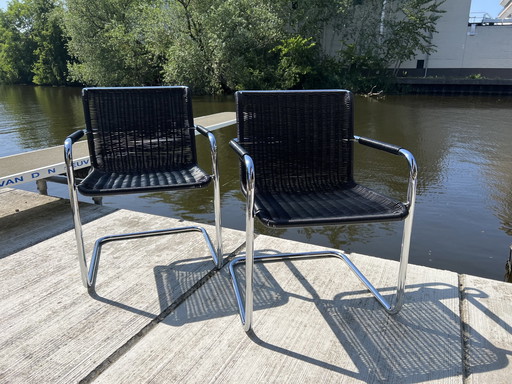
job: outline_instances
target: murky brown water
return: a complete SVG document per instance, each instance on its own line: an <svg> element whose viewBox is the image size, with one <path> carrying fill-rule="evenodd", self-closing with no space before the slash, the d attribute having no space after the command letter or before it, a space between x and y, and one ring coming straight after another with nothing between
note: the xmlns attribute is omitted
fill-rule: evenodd
<svg viewBox="0 0 512 384"><path fill-rule="evenodd" d="M356 101L356 134L400 145L410 150L416 157L419 167L419 186L411 252L411 263L502 280L512 238L512 98L460 96L389 96L379 101L358 97ZM61 144L68 134L83 126L80 89L18 86L0 86L0 156ZM271 230L258 226L259 232L397 260L400 245L401 223L380 224L285 230ZM210 201L211 191L207 189L187 194L181 192L109 198L104 199L105 205L118 207L212 223ZM403 159L356 145L356 162L366 170L356 172L357 181L397 197L403 196L406 189L407 168ZM238 162L227 142L237 134L234 126L215 131L219 145L222 192L223 222L226 227L242 229L244 225L244 203L238 187ZM217 112L234 110L234 98L194 98L194 115L199 116ZM202 154L200 160L206 168L209 158L207 143L198 138L198 146ZM66 186L50 183L49 190L51 195L67 197ZM30 182L19 187L27 190L37 190ZM368 181L375 176L378 181Z"/></svg>

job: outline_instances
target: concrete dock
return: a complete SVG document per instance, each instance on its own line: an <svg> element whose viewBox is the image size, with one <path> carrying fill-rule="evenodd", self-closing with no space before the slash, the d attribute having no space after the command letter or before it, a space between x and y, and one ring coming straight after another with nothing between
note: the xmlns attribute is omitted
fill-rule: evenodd
<svg viewBox="0 0 512 384"><path fill-rule="evenodd" d="M89 295L81 283L69 201L13 189L0 189L0 383L361 383L512 383L512 284L413 265L409 266L404 309L396 316L388 316L341 261L328 259L258 264L255 269L256 285L254 323L254 333L245 334L241 326L227 268L216 271L199 234L191 233L109 243L103 247L95 293ZM184 221L84 203L82 212L86 250L91 251L95 239L109 233L117 233L182 226ZM396 283L397 262L352 253L351 259L386 296ZM257 251L268 252L322 249L317 246L259 235L255 244ZM240 231L224 229L224 256L244 252L244 234ZM213 239L214 226L206 226Z"/></svg>

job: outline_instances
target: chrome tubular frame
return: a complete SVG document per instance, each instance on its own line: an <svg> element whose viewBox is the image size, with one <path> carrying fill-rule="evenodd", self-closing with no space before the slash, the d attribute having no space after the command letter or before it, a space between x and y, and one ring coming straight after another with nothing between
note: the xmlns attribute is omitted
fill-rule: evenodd
<svg viewBox="0 0 512 384"><path fill-rule="evenodd" d="M272 261L286 259L307 259L333 257L343 260L363 284L383 307L387 313L392 315L398 313L403 305L407 267L409 257L410 243L415 205L417 177L417 166L413 155L403 148L397 153L405 156L409 164L410 171L407 198L409 213L405 220L404 225L399 265L398 281L393 303L388 302L352 262L347 255L339 251L331 250L311 252L264 255L254 255L254 207L255 173L253 160L247 153L243 154L242 160L245 166L246 174L246 183L245 187L247 200L246 205L246 256L237 257L229 263L229 269L232 280L232 284L239 309L240 318L246 333L252 329L254 301L253 287L254 261ZM235 271L236 264L245 262L246 285L245 290L245 305L244 303Z"/></svg>
<svg viewBox="0 0 512 384"><path fill-rule="evenodd" d="M220 269L222 265L222 257L223 253L222 240L221 208L220 183L220 176L218 164L218 154L217 145L215 137L212 133L208 131L207 136L210 144L212 167L212 175L214 187L214 209L216 233L216 250L217 260L215 261L216 267Z"/></svg>
<svg viewBox="0 0 512 384"><path fill-rule="evenodd" d="M75 141L69 137L64 141L64 154L70 199L70 201L74 225L75 235L77 243L78 259L80 267L82 282L87 289L94 284L88 279L88 271L83 240L83 233L80 216L76 182L74 175L74 170L72 150L72 146ZM91 268L92 275L96 274L95 270L96 268L97 262L93 262Z"/></svg>
<svg viewBox="0 0 512 384"><path fill-rule="evenodd" d="M415 207L417 183L417 165L414 156L409 151L402 148L398 152L407 159L409 166L409 180L406 205L408 206L409 214L405 219L402 239L400 259L397 289L394 304L391 308L386 310L391 314L395 314L399 312L404 302L404 294L408 260L409 258L410 244Z"/></svg>
<svg viewBox="0 0 512 384"><path fill-rule="evenodd" d="M74 168L72 150L72 146L75 141L84 134L83 133L75 138L68 137L64 143L64 153L71 207L72 211L81 277L83 285L90 290L94 290L102 245L107 242L137 238L189 232L201 232L205 240L214 262L216 268L220 268L223 262L221 228L220 196L219 177L217 159L217 148L214 136L210 132L208 135L212 153L214 189L214 203L217 241L215 248L208 234L204 228L197 226L193 226L129 233L125 234L109 235L99 238L95 243L89 267L87 261L83 238L83 232L80 214L76 181L74 174Z"/></svg>

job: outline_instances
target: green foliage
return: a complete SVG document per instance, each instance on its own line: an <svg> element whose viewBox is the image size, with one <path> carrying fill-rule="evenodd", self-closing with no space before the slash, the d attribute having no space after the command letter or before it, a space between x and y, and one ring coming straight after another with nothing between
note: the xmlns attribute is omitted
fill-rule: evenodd
<svg viewBox="0 0 512 384"><path fill-rule="evenodd" d="M66 41L62 29L62 9L55 0L31 0L21 1L15 0L10 2L6 11L0 13L0 82L7 83L28 83L61 85L66 83L68 58L66 47Z"/></svg>
<svg viewBox="0 0 512 384"><path fill-rule="evenodd" d="M68 49L74 60L69 67L71 78L75 81L93 85L146 85L159 83L162 64L158 55L151 51L151 39L147 37L152 35L151 25L152 17L158 9L159 1L121 0L68 0L65 21L66 30L70 38L68 45Z"/></svg>
<svg viewBox="0 0 512 384"><path fill-rule="evenodd" d="M426 53L434 49L431 42L436 22L440 15L439 6L442 1L418 0L367 0L358 2L351 0L272 1L260 0L251 1L245 0L178 0L172 3L177 4L175 23L179 25L164 69L166 82L193 84L198 92L230 92L237 89L348 87L358 92L367 92L374 86L385 88L390 75L388 68L399 67L402 62L413 57L416 51ZM341 49L337 58L327 57L323 45L326 33L341 39Z"/></svg>
<svg viewBox="0 0 512 384"><path fill-rule="evenodd" d="M342 48L340 52L340 58L344 67L350 67L350 62L355 57L363 58L367 62L367 66L372 67L377 60L381 63L381 67L398 69L403 62L412 58L419 53L429 54L435 50L432 41L436 23L443 12L440 7L444 0L365 0L343 8L344 18L350 22L337 25L337 30L342 38ZM345 62L348 57L349 62Z"/></svg>
<svg viewBox="0 0 512 384"><path fill-rule="evenodd" d="M0 13L0 82L5 83L21 83L27 84L31 82L32 78L31 68L35 58L34 53L36 46L32 38L32 13L30 3L16 0L10 2L6 11Z"/></svg>
<svg viewBox="0 0 512 384"><path fill-rule="evenodd" d="M315 72L315 65L317 53L315 49L316 44L311 42L312 38L304 38L300 36L295 36L284 40L271 51L279 53L279 57L278 72L280 76L279 83L281 88L289 89L294 88L303 88L304 83L307 76Z"/></svg>
<svg viewBox="0 0 512 384"><path fill-rule="evenodd" d="M438 20L444 11L440 11L439 8L444 1L418 0L405 0L396 4L396 8L390 6L391 17L386 18L384 25L384 37L382 44L384 53L383 57L389 65L394 64L395 70L405 61L413 58L419 53L426 54L430 54L436 50L432 43L433 34L436 33L435 27Z"/></svg>
<svg viewBox="0 0 512 384"><path fill-rule="evenodd" d="M176 0L174 4L175 25L179 26L164 69L166 82L192 84L196 92L231 92L238 89L317 88L326 84L333 85L335 77L333 73L332 60L322 53L321 42L324 27L336 14L335 2L328 0L316 0L296 2L281 0Z"/></svg>
<svg viewBox="0 0 512 384"><path fill-rule="evenodd" d="M396 68L419 52L432 53L432 35L435 31L435 24L440 15L439 6L442 0L311 0L307 1L271 0L12 0L5 12L0 11L0 82L11 82L61 85L69 81L92 85L115 86L166 84L187 84L197 93L230 93L238 89L313 88L345 87L357 91L366 92L374 86L384 86L390 72L388 68ZM338 41L342 47L337 53L332 49Z"/></svg>
<svg viewBox="0 0 512 384"><path fill-rule="evenodd" d="M276 1L264 0L207 0L185 1L177 0L175 9L177 33L170 49L165 70L166 82L191 84L196 92L204 93L231 92L239 88L252 89L273 87L276 80L277 55L270 50L285 36L285 22L278 17Z"/></svg>
<svg viewBox="0 0 512 384"><path fill-rule="evenodd" d="M229 0L220 2L217 8L210 16L205 26L212 32L212 46L214 61L215 76L224 91L230 92L237 89L267 89L275 86L276 79L277 55L270 50L285 36L285 23L278 15L278 2L266 0Z"/></svg>
<svg viewBox="0 0 512 384"><path fill-rule="evenodd" d="M34 18L33 25L34 32L33 37L36 47L34 51L35 61L32 67L33 79L34 83L40 85L63 85L67 83L67 63L70 59L66 48L67 40L62 29L63 23L63 9L57 5L55 1L41 0L34 0L33 5Z"/></svg>
<svg viewBox="0 0 512 384"><path fill-rule="evenodd" d="M352 44L347 46L344 50L340 52L341 61L340 68L340 79L342 87L357 93L367 93L374 87L381 89L385 89L389 81L388 70L383 62L379 57L369 54L358 54L356 46Z"/></svg>

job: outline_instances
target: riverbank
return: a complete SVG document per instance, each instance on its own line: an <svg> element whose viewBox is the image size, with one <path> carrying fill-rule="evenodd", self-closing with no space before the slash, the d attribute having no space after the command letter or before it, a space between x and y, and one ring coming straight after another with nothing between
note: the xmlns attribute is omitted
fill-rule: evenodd
<svg viewBox="0 0 512 384"><path fill-rule="evenodd" d="M216 273L206 248L190 234L108 244L103 250L96 292L90 297L80 281L71 216L67 200L11 189L1 189L0 194L0 307L0 381L12 383L50 382L92 382L99 383L138 382L197 383L202 382L231 383L390 382L466 383L481 382L507 383L511 375L512 339L510 302L512 298L512 285L500 282L452 272L410 265L406 290L406 304L398 316L389 317L338 260L307 261L259 264L256 270L256 286L266 285L256 296L255 333L248 335L242 331L226 267ZM158 228L184 225L175 219L84 203L83 211L86 249L91 250L93 240L115 227L118 232L130 232L142 226ZM395 283L396 262L353 253L353 261L387 295ZM260 235L256 240L256 249L287 251L318 249L322 247ZM225 253L243 252L244 234L240 231L226 229L224 233Z"/></svg>
<svg viewBox="0 0 512 384"><path fill-rule="evenodd" d="M506 96L512 96L512 79L477 79L463 78L441 77L399 77L395 79L396 91L401 94L420 94L443 95L483 95Z"/></svg>

